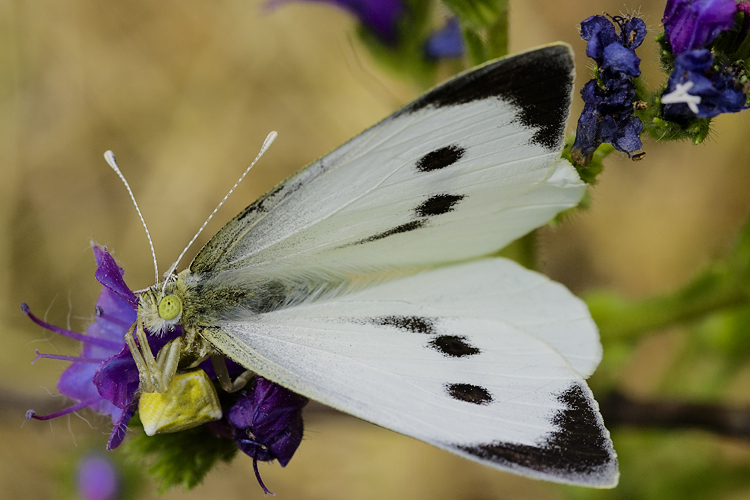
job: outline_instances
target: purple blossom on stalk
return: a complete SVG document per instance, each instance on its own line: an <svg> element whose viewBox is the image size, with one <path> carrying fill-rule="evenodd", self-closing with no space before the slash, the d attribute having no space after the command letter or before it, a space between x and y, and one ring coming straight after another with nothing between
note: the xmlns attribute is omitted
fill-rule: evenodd
<svg viewBox="0 0 750 500"><path fill-rule="evenodd" d="M572 156L576 164L583 165L589 163L596 149L603 143L610 143L618 150L630 156L643 146L639 137L644 124L633 114L633 102L635 98L635 85L631 79L640 75L640 60L635 53L635 49L641 45L647 33L645 22L637 17L614 17L611 22L607 17L596 15L588 18L581 23L581 37L588 42L586 53L597 63L599 79L593 79L586 83L581 92L585 106L578 122L575 142L572 149ZM619 28L619 32L615 29L615 25Z"/></svg>
<svg viewBox="0 0 750 500"><path fill-rule="evenodd" d="M307 404L308 399L256 375L251 389L243 391L234 406L229 410L228 419L234 430L234 436L239 448L252 458L256 478L266 494L271 493L262 482L257 465L257 461L267 461L278 460L282 467L286 466L301 442L303 433L302 408Z"/></svg>
<svg viewBox="0 0 750 500"><path fill-rule="evenodd" d="M97 412L112 416L113 427L106 449L116 449L124 439L129 421L137 407L135 396L139 385L139 377L137 368L124 339L124 335L136 319L137 297L124 282L122 270L105 248L92 245L97 264L96 278L103 286L96 305L96 320L88 327L86 335L63 329L47 323L34 316L26 304L22 304L22 310L34 322L46 329L81 342L83 346L81 356L62 356L37 353L37 358L65 360L73 363L62 374L57 384L59 392L77 402L68 408L46 415L38 415L32 410L27 411L27 417L45 421L88 407ZM152 349L155 353L170 340L182 334L177 327L173 332L159 338L146 332Z"/></svg>
<svg viewBox="0 0 750 500"><path fill-rule="evenodd" d="M425 53L428 58L433 59L458 58L463 56L465 49L460 23L457 17L451 17L442 28L432 33L425 44Z"/></svg>
<svg viewBox="0 0 750 500"><path fill-rule="evenodd" d="M39 358L72 361L71 365L62 374L57 385L61 393L77 402L62 410L46 415L37 415L32 409L27 412L27 419L49 420L88 407L97 412L111 416L114 427L107 445L108 450L117 448L124 439L129 421L139 405L136 396L139 385L138 369L124 340L124 335L136 320L138 299L123 281L123 271L104 247L92 245L97 264L96 279L104 286L96 303L96 319L88 328L85 335L54 326L33 315L26 304L22 304L22 311L34 322L46 329L81 342L83 346L81 356L65 356L37 353L34 363ZM307 399L260 377L255 377L252 389L241 393L225 420L208 423L219 437L223 428L231 429L224 437L235 440L238 447L253 458L256 476L264 491L269 492L260 480L256 461L271 461L276 459L285 467L302 440L302 426L301 409L307 403ZM160 337L146 333L152 351L156 353L169 341L182 334L178 324L174 330ZM199 365L213 381L217 378L210 359ZM245 368L228 360L227 366L230 376L239 375ZM100 487L90 482L91 475L82 469L80 482Z"/></svg>
<svg viewBox="0 0 750 500"><path fill-rule="evenodd" d="M270 0L265 3L267 8L272 9L292 1L314 2L325 3L336 6L353 14L363 26L378 37L383 43L392 44L396 43L398 38L398 21L407 8L403 0Z"/></svg>
<svg viewBox="0 0 750 500"><path fill-rule="evenodd" d="M737 11L737 5L735 0L668 0L662 21L664 25L666 37L672 49L672 53L676 56L689 51L704 48L718 37L720 33L733 27L734 21L734 16Z"/></svg>
<svg viewBox="0 0 750 500"><path fill-rule="evenodd" d="M32 409L27 412L27 417L42 420L55 418L88 407L97 412L111 416L114 427L106 448L115 449L122 441L129 421L134 410L134 396L138 386L138 372L125 344L124 335L136 318L137 298L122 280L123 272L105 249L92 245L98 267L95 276L104 286L96 304L96 320L88 327L86 336L51 325L34 316L26 304L22 304L22 311L34 322L46 329L81 342L84 346L79 357L38 354L33 362L40 358L64 360L73 362L59 378L57 386L60 393L76 401L74 405L48 415L36 415ZM133 366L121 360L128 357Z"/></svg>
<svg viewBox="0 0 750 500"><path fill-rule="evenodd" d="M739 112L747 108L745 95L735 75L727 68L713 68L714 59L712 53L707 48L683 53L675 58L675 68L668 81L667 87L661 98L663 106L662 113L664 118L674 122L681 123L693 118L711 118L723 113Z"/></svg>

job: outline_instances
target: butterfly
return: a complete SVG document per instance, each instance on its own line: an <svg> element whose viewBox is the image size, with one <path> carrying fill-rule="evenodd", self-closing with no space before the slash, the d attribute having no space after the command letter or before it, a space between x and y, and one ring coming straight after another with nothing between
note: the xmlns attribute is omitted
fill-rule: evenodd
<svg viewBox="0 0 750 500"><path fill-rule="evenodd" d="M597 329L584 303L560 285L507 259L491 257L494 252L580 202L586 187L570 163L560 158L573 87L574 68L570 47L555 44L488 63L444 83L284 181L234 217L200 251L186 270L140 293L137 326L130 332L129 345L139 364L143 394L167 392L177 367L192 366L212 355L224 355L252 372L311 399L489 466L535 478L594 487L613 487L619 478L616 455L586 378L593 373L602 356ZM133 333L143 346L143 330L163 332L180 325L184 334L153 357L135 343Z"/></svg>

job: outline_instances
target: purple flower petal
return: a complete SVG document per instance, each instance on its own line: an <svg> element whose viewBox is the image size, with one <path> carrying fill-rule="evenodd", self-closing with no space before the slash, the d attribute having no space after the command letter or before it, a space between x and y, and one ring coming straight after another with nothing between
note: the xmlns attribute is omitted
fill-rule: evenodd
<svg viewBox="0 0 750 500"><path fill-rule="evenodd" d="M127 427L130 420L137 408L137 402L135 402L129 407L123 411L119 419L115 423L106 447L107 450L112 450L117 448L123 441L127 433Z"/></svg>
<svg viewBox="0 0 750 500"><path fill-rule="evenodd" d="M645 39L647 32L647 27L645 22L643 19L636 17L629 17L622 19L625 21L620 24L621 30L621 38L624 46L633 50L639 47Z"/></svg>
<svg viewBox="0 0 750 500"><path fill-rule="evenodd" d="M235 429L235 440L242 451L258 461L270 461L277 459L283 467L287 464L301 442L303 431L301 412L308 399L256 375L251 389L242 392L236 404L228 411L228 421Z"/></svg>
<svg viewBox="0 0 750 500"><path fill-rule="evenodd" d="M604 48L611 44L619 41L619 37L616 32L615 28L609 19L604 16L596 15L588 18L581 23L580 30L582 39L588 42L587 44L586 55L596 61L598 65L602 65Z"/></svg>
<svg viewBox="0 0 750 500"><path fill-rule="evenodd" d="M132 402L139 385L139 377L138 370L127 346L125 346L119 353L111 357L99 366L90 378L98 393L120 409L127 409Z"/></svg>
<svg viewBox="0 0 750 500"><path fill-rule="evenodd" d="M671 46L674 55L679 55L688 51L704 48L709 44L723 31L730 29L734 23L734 17L737 7L735 0L668 0L662 21L664 25L667 38Z"/></svg>
<svg viewBox="0 0 750 500"><path fill-rule="evenodd" d="M137 310L138 300L134 293L128 288L123 279L123 271L107 251L106 248L101 248L97 245L92 245L97 264L97 270L95 273L95 277L100 283L123 299L130 305L133 310Z"/></svg>
<svg viewBox="0 0 750 500"><path fill-rule="evenodd" d="M635 54L633 50L629 49L618 43L612 43L604 48L603 53L603 61L600 68L616 75L620 78L629 78L639 76L641 72L639 68L640 60Z"/></svg>

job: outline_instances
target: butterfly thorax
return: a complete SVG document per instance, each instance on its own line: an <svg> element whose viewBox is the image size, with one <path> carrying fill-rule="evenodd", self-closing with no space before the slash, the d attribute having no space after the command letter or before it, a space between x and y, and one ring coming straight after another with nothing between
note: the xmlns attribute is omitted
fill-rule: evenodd
<svg viewBox="0 0 750 500"><path fill-rule="evenodd" d="M255 315L284 307L290 296L296 294L294 288L272 280L255 280L239 282L217 274L206 274L196 275L188 269L180 273L175 279L166 284L162 283L152 286L139 295L138 320L150 334L163 337L176 329L179 325L182 331L183 343L180 366L192 365L205 359L212 354L210 344L202 338L201 331L207 328L214 328L223 322L244 319Z"/></svg>
<svg viewBox="0 0 750 500"><path fill-rule="evenodd" d="M200 336L200 318L195 315L195 308L190 305L195 302L195 293L186 283L185 277L190 273L186 271L179 275L175 281L169 282L166 286L162 283L154 285L139 295L138 313L138 321L150 334L160 337L167 335L179 328L181 329L182 344L179 357L179 366L184 369L194 367L215 353L213 347Z"/></svg>

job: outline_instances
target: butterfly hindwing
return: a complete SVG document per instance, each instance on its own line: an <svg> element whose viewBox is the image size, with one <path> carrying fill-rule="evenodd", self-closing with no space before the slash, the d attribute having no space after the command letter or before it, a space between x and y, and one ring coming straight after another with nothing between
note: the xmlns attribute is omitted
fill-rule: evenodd
<svg viewBox="0 0 750 500"><path fill-rule="evenodd" d="M394 269L418 268L485 255L496 250L577 203L585 187L570 164L559 157L571 97L573 70L570 49L564 45L554 45L494 62L445 83L281 183L224 227L201 251L189 268L195 276L225 272L239 279L249 274L254 276L372 274Z"/></svg>
<svg viewBox="0 0 750 500"><path fill-rule="evenodd" d="M474 262L442 268L383 283L330 300L309 303L217 325L206 337L227 355L263 375L306 396L356 416L495 467L562 482L603 486L614 484L617 476L615 454L585 380L602 357L596 329L583 303L560 285L504 259L484 259Z"/></svg>

